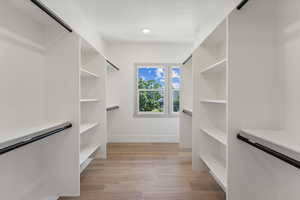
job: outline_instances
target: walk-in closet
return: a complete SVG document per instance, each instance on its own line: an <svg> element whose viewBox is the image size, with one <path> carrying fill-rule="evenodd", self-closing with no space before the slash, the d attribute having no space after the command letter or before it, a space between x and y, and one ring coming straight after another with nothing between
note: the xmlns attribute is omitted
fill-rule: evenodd
<svg viewBox="0 0 300 200"><path fill-rule="evenodd" d="M300 111L300 63L299 59L300 45L300 0L185 0L163 1L131 0L124 1L112 0L0 0L0 193L0 200L200 200L300 200L300 136L298 132Z"/></svg>

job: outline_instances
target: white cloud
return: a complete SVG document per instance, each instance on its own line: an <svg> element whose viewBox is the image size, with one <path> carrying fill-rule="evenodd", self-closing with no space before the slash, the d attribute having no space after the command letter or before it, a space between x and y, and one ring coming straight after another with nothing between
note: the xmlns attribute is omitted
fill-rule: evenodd
<svg viewBox="0 0 300 200"><path fill-rule="evenodd" d="M160 78L164 77L164 72L163 68L157 68L156 73L156 79L160 79Z"/></svg>
<svg viewBox="0 0 300 200"><path fill-rule="evenodd" d="M178 83L172 83L172 87L175 89L180 89L180 84Z"/></svg>
<svg viewBox="0 0 300 200"><path fill-rule="evenodd" d="M180 78L179 72L178 74L175 70L174 70L172 70L172 78Z"/></svg>
<svg viewBox="0 0 300 200"><path fill-rule="evenodd" d="M141 78L144 82L146 79L146 77L144 76L140 76L140 80Z"/></svg>

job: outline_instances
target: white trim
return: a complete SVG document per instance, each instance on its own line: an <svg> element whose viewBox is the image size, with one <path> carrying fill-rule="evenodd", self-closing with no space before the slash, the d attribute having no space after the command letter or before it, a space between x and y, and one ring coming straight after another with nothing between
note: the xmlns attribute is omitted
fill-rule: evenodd
<svg viewBox="0 0 300 200"><path fill-rule="evenodd" d="M172 72L171 68L181 68L181 64L167 63L135 63L135 78L134 87L135 91L134 102L134 117L179 117L178 112L173 112L173 99L172 94L174 90L172 88L171 84ZM147 68L163 68L165 71L165 86L164 88L154 89L138 89L138 70L140 67ZM139 109L139 92L141 91L162 91L164 94L164 103L163 112L140 112ZM180 87L179 89L174 89L180 91Z"/></svg>
<svg viewBox="0 0 300 200"><path fill-rule="evenodd" d="M60 198L58 197L49 197L45 200L58 200Z"/></svg>
<svg viewBox="0 0 300 200"><path fill-rule="evenodd" d="M178 143L179 141L178 134L175 133L171 135L170 134L164 135L135 135L117 134L119 135L115 134L112 133L110 136L109 142L123 143L128 142L133 142L151 143L149 142L158 143Z"/></svg>
<svg viewBox="0 0 300 200"><path fill-rule="evenodd" d="M180 89L181 89L179 86L179 89L172 89L172 69L175 68L179 68L180 72L180 77L181 75L181 69L182 65L177 65L179 66L170 66L169 69L169 75L170 77L169 82L170 80L169 87L169 94L170 98L169 107L170 114L175 115L179 115L180 110L180 106L179 104L179 108L178 112L174 112L173 107L173 92L175 91L179 91L179 96L180 94ZM181 76L180 78L180 85L181 87ZM181 103L180 99L179 101L180 105Z"/></svg>

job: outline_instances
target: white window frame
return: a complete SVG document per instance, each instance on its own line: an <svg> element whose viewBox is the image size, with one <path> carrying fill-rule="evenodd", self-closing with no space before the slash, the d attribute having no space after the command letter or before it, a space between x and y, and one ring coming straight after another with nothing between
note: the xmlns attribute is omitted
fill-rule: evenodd
<svg viewBox="0 0 300 200"><path fill-rule="evenodd" d="M181 66L174 66L174 65L169 67L169 78L170 76L169 83L170 81L169 86L169 95L170 99L169 106L170 113L174 115L174 114L178 114L180 110L181 104L180 100L179 103L179 111L175 112L174 113L173 106L173 102L174 104L173 99L174 101L173 96L173 92L175 91L179 91L179 95L180 93L180 86L179 88L179 89L173 89L172 86L172 69L175 68L179 68L181 74ZM181 86L181 77L180 79L180 84Z"/></svg>
<svg viewBox="0 0 300 200"><path fill-rule="evenodd" d="M181 68L181 64L167 63L135 63L135 81L134 85L135 85L134 110L134 116L137 117L151 117L149 118L156 117L178 117L178 112L173 112L173 101L172 103L173 97L173 91L171 83L172 70L170 69L175 68ZM165 87L162 89L139 89L138 86L138 69L141 68L146 68L144 67L155 68L163 68L165 71ZM164 94L164 103L163 112L140 112L139 109L139 92L141 91L162 91Z"/></svg>

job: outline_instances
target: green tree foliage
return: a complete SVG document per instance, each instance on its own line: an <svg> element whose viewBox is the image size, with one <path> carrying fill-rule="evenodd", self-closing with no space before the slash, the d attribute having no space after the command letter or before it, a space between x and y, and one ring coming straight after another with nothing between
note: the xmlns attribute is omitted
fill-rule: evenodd
<svg viewBox="0 0 300 200"><path fill-rule="evenodd" d="M139 111L142 112L163 112L163 108L164 100L162 93L159 91L140 91L139 94ZM158 89L162 88L162 85L158 83L153 80L148 80L146 81L142 79L139 79L138 86L139 89ZM178 91L174 91L173 94L173 112L178 112L180 107L180 92Z"/></svg>
<svg viewBox="0 0 300 200"><path fill-rule="evenodd" d="M180 92L178 91L174 91L173 94L173 112L178 112L180 108Z"/></svg>
<svg viewBox="0 0 300 200"><path fill-rule="evenodd" d="M140 91L139 94L139 111L142 112L163 112L163 97L160 91ZM146 81L142 79L139 79L139 81L138 85L139 89L158 89L162 87L161 84L158 83L153 80L150 80Z"/></svg>
<svg viewBox="0 0 300 200"><path fill-rule="evenodd" d="M162 88L162 86L159 82L158 84L155 80L150 80L146 81L142 79L139 79L138 86L139 89L157 89Z"/></svg>

